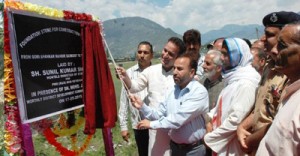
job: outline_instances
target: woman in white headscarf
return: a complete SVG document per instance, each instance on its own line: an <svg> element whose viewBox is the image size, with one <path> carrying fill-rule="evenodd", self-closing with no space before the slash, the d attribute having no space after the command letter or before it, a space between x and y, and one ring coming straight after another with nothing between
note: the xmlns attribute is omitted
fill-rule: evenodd
<svg viewBox="0 0 300 156"><path fill-rule="evenodd" d="M255 99L255 92L257 87L260 80L260 75L256 71L251 65L252 57L249 47L246 42L241 39L237 38L228 38L224 40L222 49L221 50L222 54L223 68L222 74L225 87L221 92L218 98L216 106L210 111L208 115L212 118L212 122L214 129L213 131L205 135L204 140L207 146L209 146L213 151L215 155L245 155L241 149L237 139L236 132L237 126L243 119L251 110L253 106Z"/></svg>

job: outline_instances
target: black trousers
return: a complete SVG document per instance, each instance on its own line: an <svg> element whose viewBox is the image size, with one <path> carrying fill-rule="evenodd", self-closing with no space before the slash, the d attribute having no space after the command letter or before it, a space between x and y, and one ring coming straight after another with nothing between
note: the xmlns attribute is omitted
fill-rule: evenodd
<svg viewBox="0 0 300 156"><path fill-rule="evenodd" d="M149 130L147 129L138 130L134 129L135 140L137 145L139 156L147 156L148 154L149 137Z"/></svg>

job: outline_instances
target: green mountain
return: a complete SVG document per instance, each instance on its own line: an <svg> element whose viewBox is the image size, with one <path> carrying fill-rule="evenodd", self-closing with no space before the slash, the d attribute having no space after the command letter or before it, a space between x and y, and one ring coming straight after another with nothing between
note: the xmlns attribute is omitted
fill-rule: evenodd
<svg viewBox="0 0 300 156"><path fill-rule="evenodd" d="M157 56L159 56L164 45L170 37L175 36L182 38L182 36L176 33L169 28L165 28L158 24L148 19L143 18L139 17L127 17L125 18L120 18L109 20L103 22L105 38L108 44L108 46L112 54L115 59L127 58L134 58L138 43L145 40L153 44L154 50ZM261 36L264 32L264 26L256 24L242 25L232 24L228 24L218 30L213 30L206 33L201 34L202 38L202 42L203 48L200 52L204 53L208 50L206 50L205 45L209 43L215 39L221 37L233 37L246 38L250 40L254 40Z"/></svg>
<svg viewBox="0 0 300 156"><path fill-rule="evenodd" d="M169 38L175 36L181 38L183 37L168 28L165 28L154 22L150 20L144 18L138 17L127 17L125 18L121 18L109 20L103 22L104 30L104 37L106 40L109 48L112 54L115 59L122 58L130 58L134 57L137 47L138 43L142 41L149 41L153 46L155 52L159 55L163 47Z"/></svg>

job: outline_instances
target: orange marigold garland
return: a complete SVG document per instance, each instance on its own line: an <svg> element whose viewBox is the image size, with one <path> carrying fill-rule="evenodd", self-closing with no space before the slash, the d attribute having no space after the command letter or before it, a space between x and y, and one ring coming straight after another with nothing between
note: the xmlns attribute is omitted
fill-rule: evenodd
<svg viewBox="0 0 300 156"><path fill-rule="evenodd" d="M56 141L56 137L57 137L52 131L50 128L46 128L48 129L44 130L44 133L43 133L48 142L54 146L55 146L56 150L62 155L67 156L75 156L76 154L76 152L72 151L69 150L62 146L62 144Z"/></svg>
<svg viewBox="0 0 300 156"><path fill-rule="evenodd" d="M48 128L44 130L43 133L48 142L55 147L58 152L64 156L76 156L82 154L88 146L93 136L94 135L88 135L80 148L79 148L76 146L77 138L76 134L74 134L70 136L71 140L71 143L72 149L70 150L65 147L55 139L59 137L54 133L53 132L51 128Z"/></svg>
<svg viewBox="0 0 300 156"><path fill-rule="evenodd" d="M43 134L49 144L53 145L58 152L62 155L69 156L76 156L81 154L85 151L89 144L91 140L93 135L88 135L83 143L80 148L77 145L77 134L84 123L84 118L81 113L77 113L77 118L75 122L72 126L68 124L69 117L68 119L67 119L64 114L60 114L56 124L54 124L52 120L47 118L33 123L31 124L32 128ZM63 146L62 143L61 143L56 140L60 137L66 137L70 139L71 143L71 149L67 149L69 148ZM74 110L74 112L75 112L79 110Z"/></svg>

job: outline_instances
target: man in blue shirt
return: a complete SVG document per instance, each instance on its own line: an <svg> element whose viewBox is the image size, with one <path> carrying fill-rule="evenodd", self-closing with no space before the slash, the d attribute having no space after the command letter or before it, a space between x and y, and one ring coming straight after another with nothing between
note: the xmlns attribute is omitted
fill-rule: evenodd
<svg viewBox="0 0 300 156"><path fill-rule="evenodd" d="M204 86L197 81L193 79L197 69L197 61L190 53L185 53L176 59L174 66L173 78L175 83L176 84L171 92L166 94L166 100L160 104L158 109L154 109L144 104L138 96L131 95L131 98L133 106L140 110L148 120L143 120L138 124L138 128L167 129L171 140L170 144L172 156L182 156L186 155L193 156L198 156L205 155L205 147L202 140L203 137L206 132L203 115L208 112L208 93Z"/></svg>

